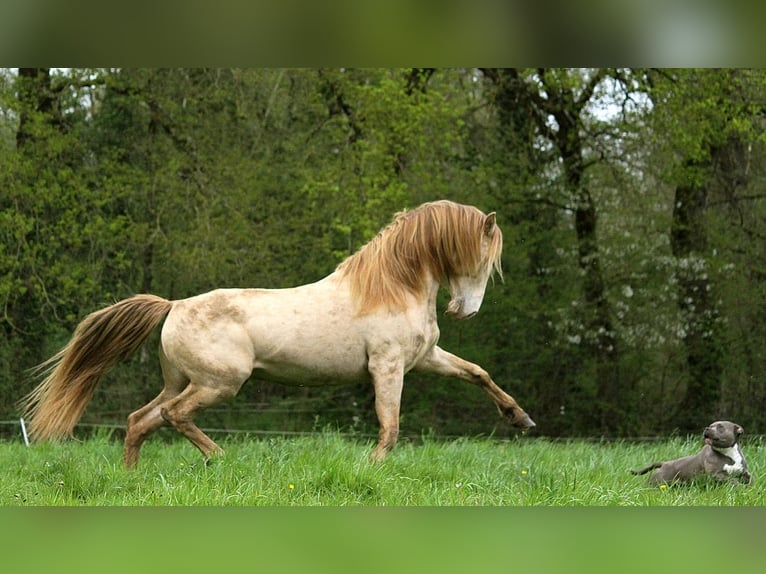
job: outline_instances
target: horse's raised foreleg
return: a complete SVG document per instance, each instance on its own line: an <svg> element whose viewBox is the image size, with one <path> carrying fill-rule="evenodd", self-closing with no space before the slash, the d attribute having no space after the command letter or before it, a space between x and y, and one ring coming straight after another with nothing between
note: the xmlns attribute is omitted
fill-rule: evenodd
<svg viewBox="0 0 766 574"><path fill-rule="evenodd" d="M368 369L372 377L375 393L375 408L380 427L378 443L370 456L370 461L381 462L393 448L397 442L399 431L399 418L403 380L403 368L400 360L388 357L369 357Z"/></svg>
<svg viewBox="0 0 766 574"><path fill-rule="evenodd" d="M230 397L231 393L224 392L220 389L196 384L192 381L183 392L163 405L160 410L161 416L198 448L206 461L214 456L222 454L223 450L198 427L193 421L196 414L200 411L219 402L223 399Z"/></svg>
<svg viewBox="0 0 766 574"><path fill-rule="evenodd" d="M477 365L461 358L435 346L414 368L419 371L432 372L446 376L459 378L481 387L490 397L496 405L502 415L507 417L513 426L524 428L534 427L535 423L520 406L516 403L515 399L502 390L492 379L486 371Z"/></svg>

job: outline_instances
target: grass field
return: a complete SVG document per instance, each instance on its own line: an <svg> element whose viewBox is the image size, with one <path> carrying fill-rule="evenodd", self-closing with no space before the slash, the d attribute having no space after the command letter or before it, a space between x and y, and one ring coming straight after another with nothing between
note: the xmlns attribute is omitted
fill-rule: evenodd
<svg viewBox="0 0 766 574"><path fill-rule="evenodd" d="M121 465L121 443L104 435L81 441L34 445L28 449L19 441L0 441L0 505L92 506L201 505L274 506L500 506L626 506L689 505L758 506L766 504L766 484L761 474L766 465L766 444L755 438L743 446L755 482L751 485L701 483L669 488L648 487L645 478L631 475L627 469L695 452L701 446L698 440L676 438L652 443L565 441L525 438L508 441L477 439L402 441L383 464L374 465L367 461L373 442L350 439L329 431L316 436L292 438L239 438L220 441L227 454L205 466L196 450L187 441L154 439L145 443L139 468L128 472Z"/></svg>

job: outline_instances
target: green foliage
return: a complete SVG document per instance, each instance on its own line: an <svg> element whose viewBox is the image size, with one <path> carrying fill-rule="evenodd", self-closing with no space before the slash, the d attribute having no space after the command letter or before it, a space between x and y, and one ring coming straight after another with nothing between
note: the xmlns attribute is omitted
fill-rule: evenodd
<svg viewBox="0 0 766 574"><path fill-rule="evenodd" d="M34 74L3 71L0 79L0 413L7 419L15 415L14 402L32 388L25 371L60 349L83 316L123 296L146 291L177 299L218 287L287 287L320 279L375 234L398 211L432 199L448 198L496 211L505 236L504 279L489 285L481 313L469 322L441 321L441 346L481 365L531 413L543 434L577 436L600 432L598 413L619 414L608 434L641 435L673 430L690 378L688 333L698 324L714 335L711 354L720 373L720 395L694 425L726 416L759 433L766 404L763 258L764 252L764 74L757 70L666 70L140 69L71 69ZM297 390L251 381L232 405L205 416L216 427L306 431L319 423L374 433L376 427L370 386ZM406 379L401 428L408 433L504 435L510 433L480 389L459 382L413 374ZM86 414L89 422L123 423L125 415L156 395L160 383L153 340L141 354L109 373ZM707 190L704 214L695 224L705 248L680 258L671 243L679 184ZM709 321L678 294L696 283L710 288ZM576 229L584 199L592 211L594 232L586 237ZM598 354L607 327L615 352ZM589 289L600 274L602 299L589 299ZM619 390L618 398L603 396L605 381Z"/></svg>

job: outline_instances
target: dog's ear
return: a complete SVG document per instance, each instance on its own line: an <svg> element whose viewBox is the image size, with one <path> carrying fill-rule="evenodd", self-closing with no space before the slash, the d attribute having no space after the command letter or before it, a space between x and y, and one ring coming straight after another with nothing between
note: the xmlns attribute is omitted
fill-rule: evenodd
<svg viewBox="0 0 766 574"><path fill-rule="evenodd" d="M744 433L744 429L740 426L736 426L735 431L738 436L743 434Z"/></svg>

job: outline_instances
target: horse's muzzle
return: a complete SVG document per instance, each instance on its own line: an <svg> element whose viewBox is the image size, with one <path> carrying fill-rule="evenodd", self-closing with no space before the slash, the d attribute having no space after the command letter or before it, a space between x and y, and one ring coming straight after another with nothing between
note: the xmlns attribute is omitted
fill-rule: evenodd
<svg viewBox="0 0 766 574"><path fill-rule="evenodd" d="M456 319L462 320L463 319L468 319L476 315L478 311L464 312L464 299L452 299L444 313Z"/></svg>
<svg viewBox="0 0 766 574"><path fill-rule="evenodd" d="M455 312L448 310L445 313L451 317L460 320L468 319L471 318L477 314L477 312L473 312L464 314L461 311Z"/></svg>

